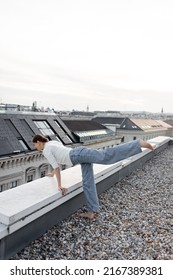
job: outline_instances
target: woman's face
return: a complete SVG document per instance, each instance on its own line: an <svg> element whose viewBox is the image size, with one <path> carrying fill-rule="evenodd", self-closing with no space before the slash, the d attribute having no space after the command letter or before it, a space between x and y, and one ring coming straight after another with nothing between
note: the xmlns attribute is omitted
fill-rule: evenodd
<svg viewBox="0 0 173 280"><path fill-rule="evenodd" d="M39 151L43 150L44 146L44 143L39 141L35 142L37 143L33 143L33 146Z"/></svg>

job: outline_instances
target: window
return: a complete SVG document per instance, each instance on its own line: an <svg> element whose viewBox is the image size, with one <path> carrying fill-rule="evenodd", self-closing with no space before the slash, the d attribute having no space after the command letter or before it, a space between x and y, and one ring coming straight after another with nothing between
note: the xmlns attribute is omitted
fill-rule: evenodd
<svg viewBox="0 0 173 280"><path fill-rule="evenodd" d="M55 135L54 131L53 131L47 122L48 121L34 121L34 122L42 134L46 136Z"/></svg>
<svg viewBox="0 0 173 280"><path fill-rule="evenodd" d="M40 166L39 169L40 178L45 177L48 172L48 165L46 164L44 164Z"/></svg>
<svg viewBox="0 0 173 280"><path fill-rule="evenodd" d="M56 121L55 120L56 125L60 128L61 128L60 124Z"/></svg>
<svg viewBox="0 0 173 280"><path fill-rule="evenodd" d="M25 174L26 178L25 176L26 179L25 179L27 183L33 181L35 178L36 173L36 169L33 167L31 167L27 169L26 172L26 176Z"/></svg>
<svg viewBox="0 0 173 280"><path fill-rule="evenodd" d="M57 141L61 142L61 141L57 135L56 137Z"/></svg>
<svg viewBox="0 0 173 280"><path fill-rule="evenodd" d="M33 179L33 175L28 175L27 178L27 183L33 181L34 177Z"/></svg>
<svg viewBox="0 0 173 280"><path fill-rule="evenodd" d="M23 140L21 139L19 139L20 144L21 144L24 149L24 150L28 150L28 149Z"/></svg>
<svg viewBox="0 0 173 280"><path fill-rule="evenodd" d="M67 133L64 129L58 122L58 121L55 120L56 125L64 132L69 142L72 143L72 141L70 137L69 137ZM60 141L60 140L59 139L59 141Z"/></svg>
<svg viewBox="0 0 173 280"><path fill-rule="evenodd" d="M46 176L46 171L41 171L40 177L42 178Z"/></svg>
<svg viewBox="0 0 173 280"><path fill-rule="evenodd" d="M70 143L72 143L72 141L68 135L66 133L66 136Z"/></svg>
<svg viewBox="0 0 173 280"><path fill-rule="evenodd" d="M14 188L17 187L18 184L17 180L15 181L13 181L9 184L10 188Z"/></svg>

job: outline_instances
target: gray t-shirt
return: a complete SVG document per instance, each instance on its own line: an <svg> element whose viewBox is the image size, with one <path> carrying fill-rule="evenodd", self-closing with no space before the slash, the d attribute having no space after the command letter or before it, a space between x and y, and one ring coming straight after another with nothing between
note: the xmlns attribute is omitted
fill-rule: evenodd
<svg viewBox="0 0 173 280"><path fill-rule="evenodd" d="M43 154L46 158L53 168L54 169L64 164L65 165L72 165L69 154L72 149L73 148L67 147L66 147L61 143L57 141L52 140L50 141L45 143L44 149L43 150Z"/></svg>

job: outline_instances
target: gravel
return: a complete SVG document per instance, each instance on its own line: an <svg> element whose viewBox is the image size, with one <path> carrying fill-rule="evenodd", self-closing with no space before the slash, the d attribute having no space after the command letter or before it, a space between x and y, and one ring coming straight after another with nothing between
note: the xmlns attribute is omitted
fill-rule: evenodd
<svg viewBox="0 0 173 280"><path fill-rule="evenodd" d="M41 238L34 241L27 247L23 250L15 255L11 260L52 260L56 259L75 260L110 260L114 259L139 260L173 260L173 146L170 146L160 153L156 155L144 165L142 169L137 170L107 191L100 195L100 211L92 222L86 219L81 219L76 213L71 216L49 230ZM78 212L85 210L81 209Z"/></svg>

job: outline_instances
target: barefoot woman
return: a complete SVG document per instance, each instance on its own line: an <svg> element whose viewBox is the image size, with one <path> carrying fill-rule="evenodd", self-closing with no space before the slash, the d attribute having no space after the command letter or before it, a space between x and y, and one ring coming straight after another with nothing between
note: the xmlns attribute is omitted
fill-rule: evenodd
<svg viewBox="0 0 173 280"><path fill-rule="evenodd" d="M59 166L64 164L69 165L75 165L80 164L82 172L83 186L84 193L88 209L88 212L80 214L82 216L90 219L94 218L95 214L99 209L99 203L95 183L94 178L93 167L93 163L102 164L112 164L137 154L141 152L141 147L147 148L153 151L153 147L147 142L141 140L137 140L105 149L98 150L94 149L87 148L82 146L73 149L62 145L60 142L52 140L50 141L44 136L40 134L35 135L32 141L35 148L40 151L43 151L43 154L47 159L53 169L53 173L47 174L50 176L56 176L58 187L63 196L66 193L67 189L62 186L61 181L61 175Z"/></svg>

